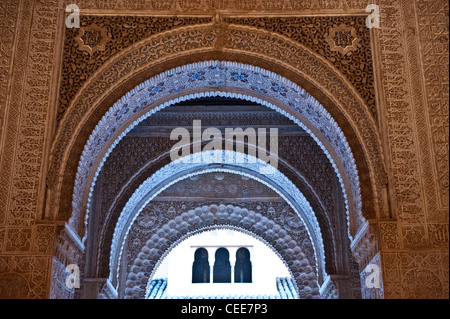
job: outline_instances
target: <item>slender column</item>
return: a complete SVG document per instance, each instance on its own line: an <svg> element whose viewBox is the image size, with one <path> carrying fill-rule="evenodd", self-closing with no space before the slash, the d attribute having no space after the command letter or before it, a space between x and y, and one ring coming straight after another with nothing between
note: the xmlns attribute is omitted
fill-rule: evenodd
<svg viewBox="0 0 450 319"><path fill-rule="evenodd" d="M207 247L208 255L208 260L210 268L210 282L212 285L213 281L213 275L215 256L215 252L217 248L215 247Z"/></svg>
<svg viewBox="0 0 450 319"><path fill-rule="evenodd" d="M231 283L235 283L234 272L235 265L236 261L236 254L238 247L227 247L227 248L229 252L230 257L229 259L231 267Z"/></svg>

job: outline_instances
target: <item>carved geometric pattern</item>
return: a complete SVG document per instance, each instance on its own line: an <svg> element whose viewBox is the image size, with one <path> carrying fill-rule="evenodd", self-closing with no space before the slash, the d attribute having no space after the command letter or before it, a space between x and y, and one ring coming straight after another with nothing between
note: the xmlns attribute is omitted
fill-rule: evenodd
<svg viewBox="0 0 450 319"><path fill-rule="evenodd" d="M49 299L73 299L74 297L75 288L69 289L66 284L66 278L71 274L66 271L66 266L62 263L55 257L53 257L52 262L52 274L50 290L50 294Z"/></svg>
<svg viewBox="0 0 450 319"><path fill-rule="evenodd" d="M8 122L4 129L2 156L0 171L1 180L0 203L0 222L6 221L4 213L7 209L6 224L13 227L29 227L33 225L38 208L40 186L44 180L40 173L45 152L46 120L50 108L51 91L50 84L54 75L54 68L58 68L54 63L54 48L56 33L58 12L58 1L47 0L38 2L26 2L21 6L22 22L18 35L14 64L14 73L10 88L15 93L10 95L8 110Z"/></svg>
<svg viewBox="0 0 450 319"><path fill-rule="evenodd" d="M6 228L2 227L0 229L0 252L3 252L5 245L6 232Z"/></svg>
<svg viewBox="0 0 450 319"><path fill-rule="evenodd" d="M432 1L420 0L411 2L406 0L398 1L384 0L380 2L382 27L380 31L381 59L383 71L383 83L386 99L386 111L394 181L399 221L398 248L410 250L408 253L383 254L383 272L385 287L386 298L448 298L448 262L438 256L443 252L418 253L414 251L443 247L447 250L446 257L448 259L448 3L444 1Z"/></svg>
<svg viewBox="0 0 450 319"><path fill-rule="evenodd" d="M107 43L111 40L111 36L108 33L106 28L95 25L91 25L87 27L80 28L79 33L75 40L79 44L78 48L79 50L88 52L91 57L95 52L104 51Z"/></svg>
<svg viewBox="0 0 450 319"><path fill-rule="evenodd" d="M440 298L442 295L443 289L441 281L438 277L434 272L424 268L418 268L407 271L404 275L402 286L405 290L406 294L402 297L409 299L416 299L422 296L426 296L431 299Z"/></svg>
<svg viewBox="0 0 450 319"><path fill-rule="evenodd" d="M32 228L9 228L7 235L8 236L6 244L6 251L16 252L20 252L29 251L31 246L31 240Z"/></svg>
<svg viewBox="0 0 450 319"><path fill-rule="evenodd" d="M428 120L432 142L430 146L434 159L432 160L437 177L436 188L436 193L438 200L438 209L449 208L449 89L449 19L448 15L449 9L449 5L447 1L437 1L421 0L416 1L418 28L423 66L424 82L426 87L425 91L427 104ZM436 213L435 221L445 218L445 214L440 216ZM448 214L446 219L448 222Z"/></svg>
<svg viewBox="0 0 450 319"><path fill-rule="evenodd" d="M8 87L11 79L11 65L13 52L13 48L16 32L16 23L19 9L19 5L14 1L2 1L0 4L0 79L0 136L2 136L3 130L3 126L6 115L6 107L8 91ZM0 210L0 225L4 223L5 217ZM2 198L4 196L0 196L0 205L4 206Z"/></svg>
<svg viewBox="0 0 450 319"><path fill-rule="evenodd" d="M36 228L36 236L34 242L34 249L37 253L46 254L51 254L53 251L53 247L55 236L55 226L53 225L37 225Z"/></svg>
<svg viewBox="0 0 450 319"><path fill-rule="evenodd" d="M418 152L414 134L413 109L411 102L411 90L408 86L407 59L404 46L405 42L402 33L398 31L403 28L402 21L399 17L402 11L397 2L384 1L380 4L387 9L381 11L381 20L383 20L383 27L380 31L381 59L383 70L383 82L386 99L386 112L388 127L388 134L390 138L390 148L393 165L394 188L396 195L398 214L400 221L410 223L418 223L424 221L423 201L421 189L421 180L419 174Z"/></svg>
<svg viewBox="0 0 450 319"><path fill-rule="evenodd" d="M101 189L102 195L102 209L109 210L112 202L121 185L125 183L145 165L149 160L154 158L158 155L168 152L174 143L167 138L155 137L125 137L114 150L112 155L106 162L103 171L104 176ZM278 156L284 159L304 176L310 185L315 189L332 220L336 209L333 194L336 194L337 190L333 184L334 173L331 166L326 157L310 137L293 137L285 136L279 138L279 145ZM155 114L155 119L160 120L159 114ZM189 192L196 192L195 186ZM182 127L183 124L177 121ZM223 123L221 118L219 123ZM235 123L238 121L233 119Z"/></svg>
<svg viewBox="0 0 450 319"><path fill-rule="evenodd" d="M134 222L127 241L127 248L128 260L136 258L139 252L146 240L159 229L182 214L201 207L215 205L217 206L217 202L212 200L206 201L169 201L160 200L150 202L141 212ZM299 244L302 246L302 250L308 260L311 264L315 265L314 251L305 227L300 218L293 213L289 205L284 202L246 202L232 201L227 203L226 206L238 206L242 209L255 212L277 224ZM214 226L215 220L209 220L202 221L202 226ZM252 224L244 221L241 226L248 230L252 230ZM265 189L263 185L259 184L260 188ZM176 187L180 182L171 187ZM236 224L236 221L230 224Z"/></svg>
<svg viewBox="0 0 450 319"><path fill-rule="evenodd" d="M118 286L125 292L125 298L141 298L145 297L145 291L142 287L143 280L148 281L155 265L179 240L194 233L191 229L197 230L213 227L234 227L245 230L263 239L276 250L287 264L296 282L300 298L319 298L319 292L315 269L305 257L302 247L295 243L282 227L278 226L272 221L258 213L229 205L212 205L200 207L181 214L169 223L163 225L157 230L151 231L148 240L141 245L138 256L131 259L132 263L129 268L127 281L125 287Z"/></svg>
<svg viewBox="0 0 450 319"><path fill-rule="evenodd" d="M59 157L58 153L59 153L61 149L58 145L58 151L57 149L55 158L58 158ZM84 106L83 107L77 108L77 112L80 111L78 112L83 112ZM384 174L376 174L376 176L381 176ZM370 153L374 154L377 154L377 151L373 152ZM376 138L374 139L372 139L372 141L377 140ZM352 102L350 104L348 103L345 105L350 105ZM350 95L344 95L347 97ZM69 184L64 184L67 185L71 185ZM75 118L72 119L75 120ZM372 146L374 146L373 143ZM341 96L343 96L342 94ZM69 126L71 126L70 124Z"/></svg>
<svg viewBox="0 0 450 319"><path fill-rule="evenodd" d="M81 8L103 10L111 9L120 10L155 10L170 11L174 13L184 14L188 11L205 12L213 10L242 10L246 12L249 10L268 11L281 10L314 10L325 11L334 9L337 10L363 10L367 5L367 0L331 0L309 1L275 0L277 1L255 0L250 1L210 0L151 0L124 0L120 1L114 0L104 0L97 2L93 2L90 0L78 0L77 3ZM70 0L64 0L65 5L72 3Z"/></svg>
<svg viewBox="0 0 450 319"><path fill-rule="evenodd" d="M447 223L443 223L439 224L429 224L427 225L427 229L429 240L429 244L433 246L439 246L448 247L449 241L449 224Z"/></svg>
<svg viewBox="0 0 450 319"><path fill-rule="evenodd" d="M61 81L57 120L59 122L72 99L76 93L91 75L106 61L111 57L136 42L155 34L181 26L211 22L211 18L203 17L196 18L154 17L138 17L90 16L82 15L80 18L80 29L65 29L64 60ZM91 35L90 39L92 44L97 43L93 47L85 43L87 35Z"/></svg>
<svg viewBox="0 0 450 319"><path fill-rule="evenodd" d="M152 159L161 154L168 152L174 143L167 137L126 137L118 144L106 162L102 172L101 186L98 191L101 201L101 207L96 213L99 224L104 224L106 211L111 211L111 205L113 201L117 207L116 197L123 185L127 184L130 178L139 171ZM286 160L301 174L314 189L325 207L330 219L334 220L336 212L335 196L338 192L333 170L328 160L321 150L309 136L279 136L278 157ZM272 112L270 117L266 114L257 119L253 114L230 113L222 114L214 114L212 119L208 113L200 113L178 114L159 112L143 121L140 125L157 127L159 125L169 125L175 123L180 126L191 126L193 119L202 119L202 125L213 125L217 123L224 125L234 125L241 128L247 125L267 123L273 124L281 122L286 125L293 123L280 114ZM199 184L199 188L191 187L189 192L193 193L203 188ZM243 188L239 184L238 189ZM172 193L176 190L171 188Z"/></svg>
<svg viewBox="0 0 450 319"><path fill-rule="evenodd" d="M265 29L269 31L276 32L293 40L305 46L324 57L338 69L352 84L357 89L359 93L365 100L372 114L376 117L378 112L376 108L375 100L373 66L369 30L366 26L364 17L270 17L259 18L224 18L225 22L247 25ZM334 37L339 30L349 33L354 39L347 45L336 47Z"/></svg>
<svg viewBox="0 0 450 319"><path fill-rule="evenodd" d="M24 297L22 296L28 296L29 292L28 282L23 275L16 273L4 273L0 275L0 296L5 299L19 299Z"/></svg>
<svg viewBox="0 0 450 319"><path fill-rule="evenodd" d="M382 274L378 274L380 275L374 279L368 278L369 274L373 274L374 270L372 269L368 271L365 268L361 273L361 286L362 298L367 299L384 299L384 290L383 285ZM382 269L380 261L380 257L381 256L377 255L370 261L370 265L374 265L379 268L374 269ZM367 279L368 280L374 283L376 281L381 286L377 287L368 287L366 283Z"/></svg>
<svg viewBox="0 0 450 319"><path fill-rule="evenodd" d="M393 185L398 205L398 238L393 235L395 224L387 221L382 227L386 246L414 249L414 245L428 243L441 251L427 253L427 258L415 252L389 252L382 255L383 280L387 298L411 297L428 295L448 298L448 253L442 253L448 246L448 84L448 6L447 1L409 0L380 0L382 27L378 32L381 52L382 81L386 98L389 146L392 156ZM0 135L2 139L0 182L0 224L7 227L0 228L0 250L15 249L14 253L25 253L24 247L30 251L47 254L45 247L51 232L50 228L34 225L44 197L41 186L46 182L44 169L47 128L50 110L57 112L51 100L58 66L55 62L57 28L62 6L73 2L69 0L21 1L19 13L16 1L3 0L0 5L0 24L4 29L0 36ZM119 10L171 10L184 14L190 10L204 11L206 15L217 9L262 10L300 10L329 13L331 9L340 14L348 14L349 10L363 10L369 2L364 0L278 1L249 1L127 0L104 0L97 2L89 0L78 0L82 9ZM37 267L39 257L1 256L0 261L0 295L18 296L17 292L26 297L45 297L47 267ZM301 65L294 61L295 53L282 60L296 68ZM74 188L70 177L63 194L70 194ZM63 147L56 148L56 162L63 162L58 154ZM243 41L240 50L247 45L253 50L252 43ZM419 288L423 280L432 283L427 287ZM371 141L377 140L370 134L361 134ZM75 115L72 127L82 122ZM12 94L4 95L6 87ZM71 165L68 169L76 170L76 165ZM85 105L96 105L92 100ZM266 50L268 45L256 50ZM166 56L156 54L157 59ZM82 115L88 109L81 108ZM45 268L45 273L36 270ZM88 95L96 96L91 90Z"/></svg>
<svg viewBox="0 0 450 319"><path fill-rule="evenodd" d="M406 252L387 252L382 254L382 258L383 280L385 288L386 298L394 299L397 298L414 299L419 298L432 298L430 299L441 298L448 299L449 289L448 274L448 263L449 257L448 252L432 251L427 252L419 251L408 251Z"/></svg>
<svg viewBox="0 0 450 319"><path fill-rule="evenodd" d="M425 232L425 225L413 225L409 224L407 225L402 225L401 231L403 242L405 248L414 249L419 249L427 246L427 240Z"/></svg>
<svg viewBox="0 0 450 319"><path fill-rule="evenodd" d="M307 17L303 18L225 18L224 22L253 25L277 32L287 36L305 45L324 56L338 68L358 90L365 99L372 113L376 116L376 110L373 85L373 75L371 59L370 40L364 18L350 17L345 18L339 17ZM103 39L110 32L114 32L114 38L108 46L108 51L89 57L77 53L76 45L83 45L77 49L84 49L92 55L92 51L89 46L84 46L81 38L84 33L84 27L80 28L80 35L75 37L75 44L71 37L71 31L67 30L65 46L65 62L63 66L62 88L58 113L58 119L60 119L72 96L93 71L106 61L110 56L119 52L133 43L158 32L162 32L171 28L185 25L211 22L210 18L185 19L161 18L153 18L149 20L145 18L82 16L80 25L103 32ZM335 30L332 26L344 21L352 27L346 27L344 23L337 28L342 31L349 29L355 40L347 47L342 48L338 45L338 50L346 56L335 54L333 48L327 45L326 29ZM348 53L356 50L355 54Z"/></svg>

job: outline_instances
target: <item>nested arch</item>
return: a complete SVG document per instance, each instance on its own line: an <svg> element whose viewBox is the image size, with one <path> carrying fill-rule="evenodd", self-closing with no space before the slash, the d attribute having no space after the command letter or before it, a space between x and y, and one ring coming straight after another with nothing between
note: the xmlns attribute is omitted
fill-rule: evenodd
<svg viewBox="0 0 450 319"><path fill-rule="evenodd" d="M304 81L308 86L321 88L317 94L330 103L333 112L346 132L355 133L346 135L352 145L353 149L362 155L358 165L363 168L360 173L367 185L371 185L376 188L366 193L366 199L369 203L379 191L376 175L383 172L375 127L369 115L364 113L361 100L341 75L316 55L300 45L280 36L265 31L244 27L233 26L221 31L220 26L199 26L182 28L152 37L134 45L107 63L89 80L74 100L62 123L54 146L52 164L49 176L50 191L49 206L70 211L70 201L59 197L63 187L70 187L76 179L75 191L73 201L71 227L77 230L81 238L84 234L84 210L88 205L88 194L95 180L96 172L109 148L125 129L117 119L128 115L120 109L112 121L101 121L97 127L106 125L114 130L103 136L85 141L100 117L125 88L132 89L133 83L140 82L150 74L167 69L167 66L179 64L178 59L182 57L181 61L203 60L213 57L232 57L237 61L252 61L269 66L300 81ZM345 144L344 134L340 131L335 137L335 152L334 157L342 159L340 165L351 163L355 167L355 163L339 153L340 146ZM256 37L261 41L269 41L273 44L279 44L287 55L284 59L279 56L280 50L262 52L264 45L250 41ZM283 95L283 85L288 84L287 80L268 72L269 79L282 84L272 86L278 95ZM216 43L221 36L240 38L237 42L230 41L223 47L217 47ZM295 109L295 101L284 105L285 109L296 117L301 110ZM321 106L316 102L310 104L310 118L316 117ZM130 109L136 111L150 102L139 100ZM327 134L328 127L322 123L318 123L318 129L316 133ZM81 160L78 166L78 177L75 178L73 170L81 154ZM143 90L145 86L141 85L132 90L131 95ZM356 223L360 223L361 214L354 213L353 218ZM159 99L167 100L168 95L158 95L159 92L154 92ZM185 46L185 50L174 50L169 47ZM185 71L187 67L179 67L174 74ZM152 79L158 82L166 72ZM358 197L359 191L354 188L352 196ZM320 79L325 73L328 77L322 84ZM354 176L357 170L350 170L347 174ZM304 90L298 90L300 95L307 96ZM331 119L330 115L325 113L324 120ZM85 152L81 152L82 145L86 145ZM357 226L352 229L353 234L358 230ZM254 95L271 95L263 92ZM246 44L244 34L249 38ZM352 115L358 118L352 121ZM351 125L345 127L345 122Z"/></svg>
<svg viewBox="0 0 450 319"><path fill-rule="evenodd" d="M133 224L145 206L159 194L176 183L192 176L214 172L223 172L242 175L253 179L272 189L290 206L305 226L314 250L315 266L317 270L317 280L319 285L323 283L327 275L325 268L325 256L324 245L320 227L314 212L308 202L295 185L280 172L276 171L268 177L260 174L260 168L269 164L256 160L252 160L250 155L244 155L244 163L234 164L226 164L231 157L235 162L236 153L229 151L220 151L220 162L211 163L197 162L193 159L202 158L200 154L193 154L189 156L191 160L187 161L183 158L170 163L159 170L140 185L132 195L123 209L116 225L112 242L109 267L110 271L109 280L116 289L120 286L121 261L126 241ZM241 221L248 227L255 227L255 220L245 219ZM219 211L217 220L220 224L222 216ZM283 239L273 237L274 241ZM197 217L197 223L202 221ZM268 234L275 235L269 230ZM205 219L206 221L214 221L211 219Z"/></svg>
<svg viewBox="0 0 450 319"><path fill-rule="evenodd" d="M237 250L236 255L236 262L234 268L234 274L235 282L242 283L252 283L252 265L250 256L250 252L246 247L242 247Z"/></svg>
<svg viewBox="0 0 450 319"><path fill-rule="evenodd" d="M120 215L127 202L141 183L152 176L159 169L170 163L169 151L161 153L155 160L145 162L144 166L137 168L135 173L124 184L120 191L115 198L113 203L102 223L103 226L99 233L97 260L101 262L101 266L97 265L102 271L102 276L108 276L109 263L110 259L110 248L113 241L113 232L106 229L114 229ZM336 239L338 235L333 232L330 217L327 213L323 203L311 185L306 181L305 177L288 164L283 158L278 157L278 168L280 172L288 178L309 203L316 217L323 238L324 246L324 254L326 271L333 274L336 270L337 264L337 258L340 250L339 243ZM212 169L213 167L199 165L196 169L200 170L201 168ZM246 168L244 167L231 167L238 171ZM160 175L167 177L174 172L170 172L166 175L160 173ZM186 146L192 147L192 142Z"/></svg>
<svg viewBox="0 0 450 319"><path fill-rule="evenodd" d="M349 234L351 238L364 220L361 214L361 201L358 176L353 156L345 138L336 123L318 103L301 89L288 81L267 71L249 66L232 63L223 63L215 61L186 66L185 70L170 70L159 77L145 82L134 91L116 103L105 116L91 135L83 153L82 160L96 157L98 144L102 141L111 140L109 147L97 162L96 170L87 176L85 171L79 170L76 181L75 191L84 189L83 185L89 184L93 185L106 158L121 139L138 123L159 110L182 101L201 97L214 96L232 97L256 102L276 110L292 120L310 134L328 157L334 168L343 188L349 220ZM92 185L88 194L74 194L74 213L81 207L86 207L85 224L87 221L92 191ZM81 220L77 219L78 214L74 214L68 223L75 228L77 223L79 229ZM152 104L151 100L158 101L167 98L166 94L176 96L165 103ZM287 111L289 103L299 117L295 117ZM236 73L245 75L245 80L233 80ZM122 125L126 127L124 131L116 130ZM319 130L320 126L324 126L330 130ZM183 89L179 90L179 84L183 84ZM213 80L213 88L208 87ZM258 98L262 93L265 99ZM230 88L229 84L235 86ZM256 83L260 86L255 87Z"/></svg>
<svg viewBox="0 0 450 319"><path fill-rule="evenodd" d="M210 205L200 207L184 213L165 225L146 242L141 249L139 254L132 262L124 287L119 288L119 295L123 294L123 298L145 298L150 287L151 280L158 266L171 251L180 243L190 237L201 232L216 229L231 229L245 233L261 241L275 253L285 264L296 284L297 293L300 298L320 298L320 293L316 270L304 253L304 249L289 236L280 225L260 214L240 207L229 205ZM199 223L198 214L208 215L211 220L219 214L221 224L213 224L206 221ZM247 222L248 219L258 220L250 228Z"/></svg>

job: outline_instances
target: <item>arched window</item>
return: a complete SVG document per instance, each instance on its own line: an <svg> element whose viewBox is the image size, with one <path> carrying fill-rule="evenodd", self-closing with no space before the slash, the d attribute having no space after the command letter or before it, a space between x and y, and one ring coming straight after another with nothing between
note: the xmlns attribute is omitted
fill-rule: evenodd
<svg viewBox="0 0 450 319"><path fill-rule="evenodd" d="M227 249L222 247L222 248L217 249L216 253L215 254L215 261L213 271L213 282L216 283L231 283L231 265L229 259L229 253Z"/></svg>
<svg viewBox="0 0 450 319"><path fill-rule="evenodd" d="M237 283L251 283L252 281L252 267L250 259L250 253L248 249L242 247L237 250L236 255L236 261L234 271L234 282Z"/></svg>
<svg viewBox="0 0 450 319"><path fill-rule="evenodd" d="M208 258L208 253L206 249L204 248L198 248L195 252L192 273L192 283L209 283L210 281L210 268Z"/></svg>

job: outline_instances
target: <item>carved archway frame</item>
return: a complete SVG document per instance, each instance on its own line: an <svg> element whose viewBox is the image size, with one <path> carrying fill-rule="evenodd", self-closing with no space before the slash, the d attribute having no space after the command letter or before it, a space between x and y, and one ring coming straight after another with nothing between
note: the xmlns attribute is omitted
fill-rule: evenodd
<svg viewBox="0 0 450 319"><path fill-rule="evenodd" d="M99 276L108 276L107 273L103 273L103 269L109 268L109 262L111 250L111 244L113 240L113 234L105 230L111 225L116 225L126 203L130 198L134 191L146 180L170 162L170 151L166 151L153 160L148 162L135 173L121 188L102 223L102 227L100 231L96 251L95 272ZM324 244L324 265L327 273L334 274L338 267L336 263L336 256L340 250L339 245L336 239L340 236L331 229L331 224L330 217L327 213L323 203L314 189L298 171L292 167L282 158L278 156L278 170L288 178L298 189L300 193L304 196L311 206L319 224ZM182 145L192 148L193 142L188 145ZM249 145L245 143L246 147Z"/></svg>
<svg viewBox="0 0 450 319"><path fill-rule="evenodd" d="M222 160L207 164L203 160L204 152L195 154L185 157L189 159L187 164L182 159L169 163L147 179L137 188L124 207L115 227L111 248L109 280L114 287L119 286L119 272L122 271L121 260L126 239L135 220L146 205L159 194L176 183L192 176L214 172L222 172L241 175L255 180L271 189L288 203L305 226L314 250L317 273L317 282L321 286L327 276L325 269L325 256L324 245L320 227L314 212L308 201L293 183L281 173L277 171L267 177L259 172L260 168L267 168L268 164L260 162L251 156L244 155L244 163L236 163L236 152L222 151L218 153ZM229 158L233 159L234 164L226 162ZM279 241L285 242L284 238Z"/></svg>
<svg viewBox="0 0 450 319"><path fill-rule="evenodd" d="M218 229L229 229L244 233L258 240L268 247L273 253L277 255L287 268L292 278L295 279L296 287L296 293L299 298L318 298L320 294L323 290L319 290L314 269L310 264L301 247L297 244L291 244L288 239L281 243L277 244L276 249L269 241L275 232L272 230L270 235L264 237L264 230L276 228L278 232L284 232L280 226L257 213L231 205L213 205L198 207L179 216L178 220L187 220L184 222L174 223L164 225L161 229L169 230L169 234L163 238L170 238L173 234L179 238L175 241L171 240L166 241L171 245L161 254L153 244L155 240L159 239L158 235L154 236L147 241L141 250L142 255L133 261L133 271L128 274L124 293L130 297L136 297L143 294L144 290L139 287L142 281L138 278L149 278L145 291L145 296L147 296L151 281L159 265L172 250L183 241L190 237L203 232ZM196 227L195 217L199 214L206 214L210 216L216 215L221 210L223 221L232 221L233 225L228 224L200 227ZM248 222L248 218L243 222L239 218L243 215L255 216L260 220L257 225L250 230L249 227L243 226ZM154 265L153 269L150 274L147 269L148 265ZM190 231L186 228L193 226L194 230ZM140 259L144 256L144 260Z"/></svg>
<svg viewBox="0 0 450 319"><path fill-rule="evenodd" d="M75 170L78 166L78 175L90 176L92 182L95 178L95 168L100 166L103 160L103 155L90 159L82 156L83 149L90 134L111 105L119 99L124 92L128 92L145 80L170 68L193 62L209 60L224 60L241 62L263 67L292 80L298 83L319 101L316 106L322 105L340 127L352 151L361 182L364 207L360 208L360 214L374 219L385 207L382 198L383 186L386 180L386 173L384 169L380 140L375 121L365 106L364 102L347 80L329 63L315 53L297 43L277 34L253 28L234 25L211 24L199 26L186 27L162 33L137 43L110 60L89 79L74 99L60 126L52 152L51 165L48 177L49 188L46 213L46 218L57 219L58 213L65 209L71 210L70 199L60 197L68 188L70 193L76 179ZM81 238L84 232L83 213L88 203L87 199L93 186L86 182L82 187L78 184L75 189L74 202L82 193L82 206L72 213L73 229ZM106 154L108 149L105 145L111 146L124 128L114 127L119 130L108 140L97 140L98 154ZM360 216L349 216L350 221L355 220L359 225L351 230L351 239L357 239L363 236L357 232L368 230ZM295 118L300 116L297 112L284 104L285 111Z"/></svg>

